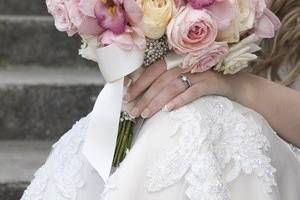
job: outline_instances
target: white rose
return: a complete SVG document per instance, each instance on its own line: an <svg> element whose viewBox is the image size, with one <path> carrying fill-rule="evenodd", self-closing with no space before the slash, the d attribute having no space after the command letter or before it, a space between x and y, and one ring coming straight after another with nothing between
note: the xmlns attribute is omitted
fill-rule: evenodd
<svg viewBox="0 0 300 200"><path fill-rule="evenodd" d="M253 34L248 37L244 39L240 42L238 44L234 45L229 48L229 52L224 59L223 62L218 64L215 68L215 70L219 71L223 71L224 74L234 74L238 72L247 67L248 67L249 62L254 60L258 57L253 53L258 51L261 49L256 43L259 39Z"/></svg>

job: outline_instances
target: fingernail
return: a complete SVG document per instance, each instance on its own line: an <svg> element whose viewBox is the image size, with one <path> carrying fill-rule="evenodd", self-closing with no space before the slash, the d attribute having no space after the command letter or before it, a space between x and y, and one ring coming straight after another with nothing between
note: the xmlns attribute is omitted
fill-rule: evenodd
<svg viewBox="0 0 300 200"><path fill-rule="evenodd" d="M123 101L124 103L128 103L130 98L129 94L125 94L123 97Z"/></svg>
<svg viewBox="0 0 300 200"><path fill-rule="evenodd" d="M142 118L148 118L150 115L150 111L147 107L142 113L142 115L141 113Z"/></svg>
<svg viewBox="0 0 300 200"><path fill-rule="evenodd" d="M163 112L169 112L170 111L168 105L165 105L162 109Z"/></svg>
<svg viewBox="0 0 300 200"><path fill-rule="evenodd" d="M168 104L163 107L163 111L168 112L172 111L173 107L173 105L172 104Z"/></svg>
<svg viewBox="0 0 300 200"><path fill-rule="evenodd" d="M124 86L128 88L128 86L129 88L132 82L133 82L132 79L129 79L126 85Z"/></svg>
<svg viewBox="0 0 300 200"><path fill-rule="evenodd" d="M130 113L130 116L134 118L137 117L139 110L139 109L135 107L135 108L132 109Z"/></svg>

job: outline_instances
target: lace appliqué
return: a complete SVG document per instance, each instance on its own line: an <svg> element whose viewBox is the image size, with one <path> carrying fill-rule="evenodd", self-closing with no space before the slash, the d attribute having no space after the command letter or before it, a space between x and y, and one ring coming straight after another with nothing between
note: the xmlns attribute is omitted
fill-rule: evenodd
<svg viewBox="0 0 300 200"><path fill-rule="evenodd" d="M43 200L42 196L44 191L47 186L49 181L49 177L51 177L51 181L54 181L54 185L61 196L60 199L67 200L76 200L77 196L77 192L80 188L84 186L83 178L80 172L84 162L81 157L80 152L84 137L87 123L88 117L82 119L74 125L72 129L65 134L57 143L53 145L53 149L46 163L36 174L34 179L30 185L25 192L21 200Z"/></svg>
<svg viewBox="0 0 300 200"><path fill-rule="evenodd" d="M186 191L186 195L192 200L225 200L229 199L229 194L227 190L227 184L237 178L241 172L248 174L254 173L265 183L267 192L272 192L271 187L276 184L273 174L276 170L271 165L271 160L267 155L267 151L269 147L269 143L266 137L261 134L261 127L251 117L251 115L247 116L250 111L236 110L231 101L221 97L206 97L180 109L171 113L171 116L178 125L178 129L174 135L179 137L179 144L175 146L173 150L163 152L154 164L149 167L147 174L147 187L150 192L159 191L178 182L184 177L188 184Z"/></svg>

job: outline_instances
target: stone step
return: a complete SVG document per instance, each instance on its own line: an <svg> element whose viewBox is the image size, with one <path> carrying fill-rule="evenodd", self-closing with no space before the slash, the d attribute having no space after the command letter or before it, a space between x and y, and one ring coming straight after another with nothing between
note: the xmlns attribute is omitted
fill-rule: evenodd
<svg viewBox="0 0 300 200"><path fill-rule="evenodd" d="M75 122L89 113L92 109L97 96L104 85L104 81L97 69L81 69L61 68L23 67L15 67L11 69L0 69L0 139L56 139L69 129L70 129Z"/></svg>
<svg viewBox="0 0 300 200"><path fill-rule="evenodd" d="M12 0L0 0L0 14L22 15L47 15L46 0L28 0L24 1Z"/></svg>
<svg viewBox="0 0 300 200"><path fill-rule="evenodd" d="M78 50L81 44L79 36L68 37L66 33L59 32L55 27L53 18L49 16L24 16L4 15L0 15L0 57L1 65L32 65L55 66L59 67L63 65L65 67L69 66L72 67L77 67L96 66L96 63L87 60L78 55Z"/></svg>
<svg viewBox="0 0 300 200"><path fill-rule="evenodd" d="M31 141L12 140L14 141L6 140L2 140L0 143L0 200L19 200L21 197L24 190L32 179L35 172L45 161L50 151L53 142L51 141L29 140ZM26 134L26 132L23 133Z"/></svg>

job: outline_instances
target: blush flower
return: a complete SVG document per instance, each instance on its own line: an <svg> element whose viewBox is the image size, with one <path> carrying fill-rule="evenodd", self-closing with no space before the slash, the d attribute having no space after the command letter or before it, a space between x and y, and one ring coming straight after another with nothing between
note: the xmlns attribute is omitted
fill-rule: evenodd
<svg viewBox="0 0 300 200"><path fill-rule="evenodd" d="M266 4L265 1L262 2L258 0L251 0L251 1L253 5L256 9L256 22L254 27L256 35L261 38L273 38L275 35L275 31L279 29L281 25L281 23L278 17L272 12L268 9Z"/></svg>
<svg viewBox="0 0 300 200"><path fill-rule="evenodd" d="M141 50L145 49L146 43L144 34L143 34L142 30L137 27L131 27L127 26L124 33L118 35L113 33L113 32L108 30L99 36L98 41L101 46L107 46L113 43L117 44L121 48L126 50L130 50L135 46L137 47Z"/></svg>
<svg viewBox="0 0 300 200"><path fill-rule="evenodd" d="M215 41L217 34L217 23L209 14L206 10L194 10L191 6L187 6L179 9L179 11L176 16L172 18L167 28L167 34L169 46L174 49L175 52L184 54L189 52L198 51L211 45Z"/></svg>
<svg viewBox="0 0 300 200"><path fill-rule="evenodd" d="M200 9L205 8L212 5L217 1L215 0L189 0L189 1L191 5L194 9Z"/></svg>
<svg viewBox="0 0 300 200"><path fill-rule="evenodd" d="M46 3L48 8L48 12L53 15L55 21L55 25L58 30L63 32L67 32L68 35L71 36L77 33L77 28L73 22L72 24L72 22L69 15L68 6L64 0L47 0Z"/></svg>
<svg viewBox="0 0 300 200"><path fill-rule="evenodd" d="M119 34L124 33L128 20L125 12L121 5L115 4L113 1L109 0L98 0L95 6L95 15L97 19L98 23L102 28L107 29L111 31L115 34Z"/></svg>
<svg viewBox="0 0 300 200"><path fill-rule="evenodd" d="M215 66L223 60L229 49L227 43L219 43L215 42L210 46L202 50L190 53L184 58L182 66L183 69L186 69L192 73L200 72L204 72L210 69Z"/></svg>

